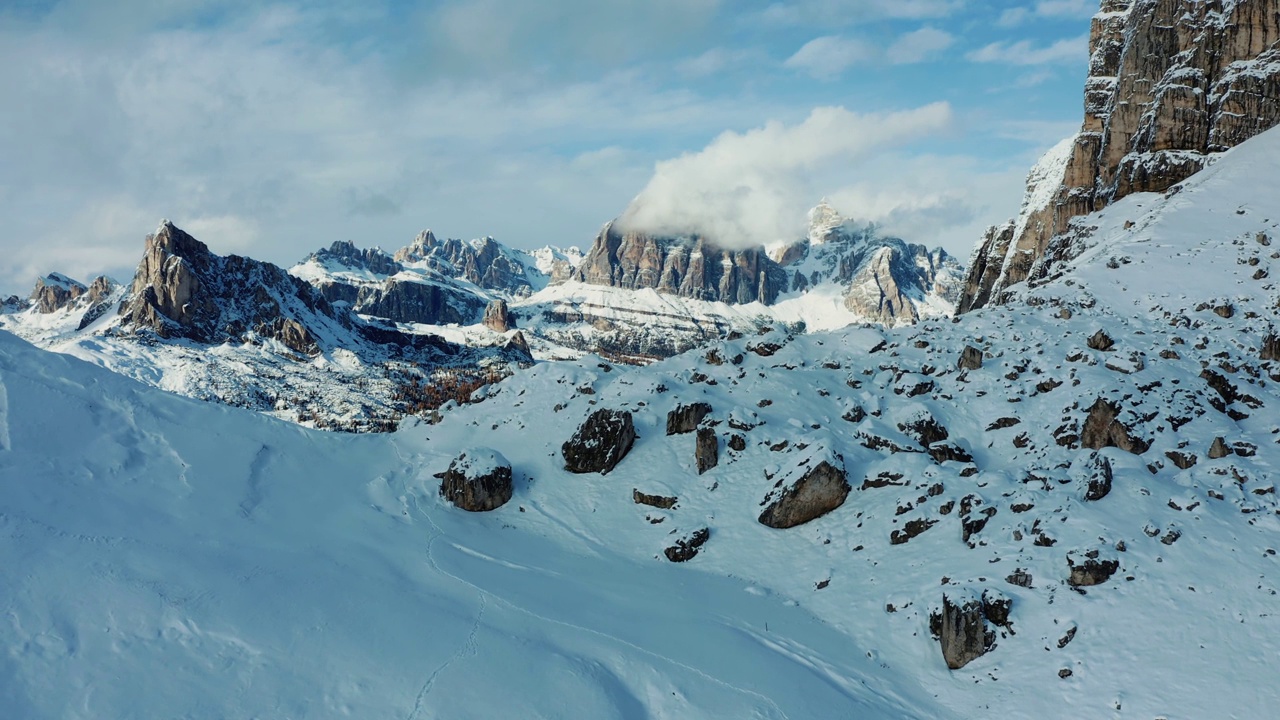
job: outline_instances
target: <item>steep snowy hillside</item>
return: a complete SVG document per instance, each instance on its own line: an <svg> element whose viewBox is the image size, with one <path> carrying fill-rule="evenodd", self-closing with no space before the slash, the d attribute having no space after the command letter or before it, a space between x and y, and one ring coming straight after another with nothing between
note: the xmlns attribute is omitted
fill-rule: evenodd
<svg viewBox="0 0 1280 720"><path fill-rule="evenodd" d="M1223 155L1218 164L1162 195L1136 194L1076 223L1084 251L1018 303L896 330L866 328L792 337L778 331L726 342L629 372L595 359L537 366L498 387L483 403L449 412L426 448L440 472L464 444L482 442L500 451L527 482L497 514L653 560L697 550L689 566L746 580L813 613L872 656L885 676L909 677L958 718L986 714L1020 717L1261 717L1280 700L1271 676L1280 668L1277 559L1280 513L1276 490L1280 341L1272 332L1280 293L1269 278L1280 269L1280 209L1271 190L1280 180L1280 135L1273 130ZM565 474L562 447L595 410L629 411L637 437L619 464L604 476ZM555 509L555 519L519 514L519 508Z"/></svg>
<svg viewBox="0 0 1280 720"><path fill-rule="evenodd" d="M615 718L657 717L868 718L938 717L938 710L925 690L883 673L870 656L804 609L744 580L656 563L612 543L592 542L562 523L558 500L525 497L533 480L521 477L522 508L483 518L445 506L430 473L435 456L419 427L394 437L325 435L253 414L166 395L71 358L45 353L0 331L0 559L8 578L0 587L6 618L0 626L0 707L12 718L194 717Z"/></svg>

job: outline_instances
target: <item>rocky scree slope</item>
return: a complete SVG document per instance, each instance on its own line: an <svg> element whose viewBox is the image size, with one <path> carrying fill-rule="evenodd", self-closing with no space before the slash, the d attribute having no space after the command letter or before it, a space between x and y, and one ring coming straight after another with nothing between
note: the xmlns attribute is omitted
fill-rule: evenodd
<svg viewBox="0 0 1280 720"><path fill-rule="evenodd" d="M806 608L867 650L887 673L910 676L961 717L980 705L995 713L1040 717L1253 717L1280 700L1268 679L1280 666L1266 639L1280 631L1276 468L1280 460L1280 427L1272 410L1280 401L1280 340L1277 336L1280 209L1271 190L1280 180L1280 135L1275 130L1248 141L1167 194L1135 193L1088 217L1090 246L1048 282L999 307L900 329L861 328L793 337L777 330L717 344L630 372L595 358L539 365L494 389L483 403L447 413L436 437L484 435L527 481L500 512L520 523L519 507L557 507L557 523L593 542L748 580ZM623 460L593 483L565 473L562 444L602 409L631 415L636 437ZM669 434L701 403L697 428L713 434L721 452L716 466L699 473L694 433ZM804 502L765 513L790 497ZM437 444L442 469L452 451Z"/></svg>
<svg viewBox="0 0 1280 720"><path fill-rule="evenodd" d="M1005 289L1045 273L1062 253L1047 253L1052 240L1067 233L1072 219L1100 209L1134 192L1162 192L1211 164L1218 155L1280 122L1280 4L1272 0L1101 0L1101 11L1093 20L1090 36L1091 60L1084 94L1085 118L1080 132L1051 150L1029 176L1027 195L1018 218L988 231L975 250L958 308L960 313L1005 300Z"/></svg>
<svg viewBox="0 0 1280 720"><path fill-rule="evenodd" d="M180 394L262 410L305 423L350 430L392 429L402 414L421 411L432 402L426 380L441 380L436 373L478 385L533 361L525 348L466 348L429 334L407 334L393 326L371 322L327 300L310 285L271 264L237 256L221 257L167 220L146 241L144 256L131 284L125 289L101 277L88 287L56 275L38 282L30 303L17 303L0 320L1 326L48 348L77 355L122 373Z"/></svg>

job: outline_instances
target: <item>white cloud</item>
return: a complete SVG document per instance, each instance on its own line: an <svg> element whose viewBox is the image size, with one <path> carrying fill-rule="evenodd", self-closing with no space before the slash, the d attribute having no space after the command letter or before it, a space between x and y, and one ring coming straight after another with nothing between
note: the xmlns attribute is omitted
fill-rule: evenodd
<svg viewBox="0 0 1280 720"><path fill-rule="evenodd" d="M760 22L770 25L793 25L816 23L832 26L849 25L868 20L887 19L926 19L947 17L965 6L965 0L791 0L787 2L776 2L768 6L758 17Z"/></svg>
<svg viewBox="0 0 1280 720"><path fill-rule="evenodd" d="M1026 21L1031 16L1031 10L1025 7L1015 7L1004 10L997 21L997 24L1002 27L1016 27Z"/></svg>
<svg viewBox="0 0 1280 720"><path fill-rule="evenodd" d="M724 132L701 151L658 163L651 179L620 219L621 227L665 235L699 234L734 248L794 238L803 232L806 211L821 193L859 173L861 166L892 148L948 131L952 120L951 108L943 102L911 110L885 114L857 114L838 107L815 108L804 122L789 126L776 121L744 133Z"/></svg>
<svg viewBox="0 0 1280 720"><path fill-rule="evenodd" d="M1017 7L1004 9L996 23L1002 27L1016 27L1034 18L1057 17L1088 17L1098 12L1099 6L1096 0L1041 0L1031 7Z"/></svg>
<svg viewBox="0 0 1280 720"><path fill-rule="evenodd" d="M1088 35L1082 35L1074 38L1060 40L1044 47L1037 47L1030 41L1024 40L1012 43L1004 41L992 43L965 55L970 61L984 63L998 63L1016 65L1034 65L1083 62L1087 59L1088 43Z"/></svg>
<svg viewBox="0 0 1280 720"><path fill-rule="evenodd" d="M784 62L786 68L805 72L818 79L833 79L852 66L874 60L879 52L873 45L857 39L838 36L825 36L811 40Z"/></svg>
<svg viewBox="0 0 1280 720"><path fill-rule="evenodd" d="M1095 0L1040 0L1036 5L1036 14L1043 16L1091 16L1099 11L1099 3Z"/></svg>
<svg viewBox="0 0 1280 720"><path fill-rule="evenodd" d="M950 47L954 42L954 37L946 32L927 26L903 35L887 48L885 56L888 61L895 64L906 64L922 62L931 58L940 52Z"/></svg>

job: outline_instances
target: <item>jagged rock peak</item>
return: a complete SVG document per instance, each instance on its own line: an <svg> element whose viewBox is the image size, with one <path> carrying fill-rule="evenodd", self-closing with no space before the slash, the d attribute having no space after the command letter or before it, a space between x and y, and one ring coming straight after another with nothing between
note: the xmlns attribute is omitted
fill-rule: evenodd
<svg viewBox="0 0 1280 720"><path fill-rule="evenodd" d="M334 314L332 307L307 284L274 265L238 256L221 257L210 252L207 246L166 220L146 239L144 255L120 311L123 326L138 330L146 330L164 338L186 338L205 344L251 340L253 336L278 340L296 352L312 354L320 350L308 323L326 319L344 326L350 321Z"/></svg>
<svg viewBox="0 0 1280 720"><path fill-rule="evenodd" d="M313 259L323 262L332 260L350 268L361 268L380 275L394 275L402 269L400 264L383 250L377 247L366 249L360 249L351 241L335 241L330 247L312 254L308 259Z"/></svg>
<svg viewBox="0 0 1280 720"><path fill-rule="evenodd" d="M808 237L809 241L816 244L824 241L829 233L844 223L845 219L830 203L828 199L824 197L808 214L809 226L809 232Z"/></svg>
<svg viewBox="0 0 1280 720"><path fill-rule="evenodd" d="M37 312L44 314L52 313L69 305L86 293L88 289L85 285L64 275L55 272L37 280L30 299Z"/></svg>
<svg viewBox="0 0 1280 720"><path fill-rule="evenodd" d="M415 262L424 259L432 249L438 246L438 242L432 230L428 229L420 232L412 243L396 252L393 258L399 262Z"/></svg>
<svg viewBox="0 0 1280 720"><path fill-rule="evenodd" d="M1280 123L1280 11L1272 0L1103 0L1090 28L1090 70L1084 89L1084 118L1080 132L1049 152L1029 177L1027 199L1016 222L990 229L975 251L958 311L964 312L1004 300L1002 291L1017 283L1047 277L1056 261L1074 256L1069 240L1063 239L1071 219L1103 208L1121 198L1136 192L1163 192L1206 166L1218 154Z"/></svg>

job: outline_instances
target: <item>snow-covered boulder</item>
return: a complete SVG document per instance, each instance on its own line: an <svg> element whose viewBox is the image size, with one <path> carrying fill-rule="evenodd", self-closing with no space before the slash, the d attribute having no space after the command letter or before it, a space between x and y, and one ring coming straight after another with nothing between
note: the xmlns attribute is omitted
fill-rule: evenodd
<svg viewBox="0 0 1280 720"><path fill-rule="evenodd" d="M474 512L490 511L500 507L510 500L513 494L512 466L503 455L491 448L468 448L452 461L442 478L441 495L450 502L461 509Z"/></svg>
<svg viewBox="0 0 1280 720"><path fill-rule="evenodd" d="M596 411L580 426L571 439L561 446L567 472L580 474L598 472L606 475L628 454L636 438L631 412L601 409Z"/></svg>
<svg viewBox="0 0 1280 720"><path fill-rule="evenodd" d="M851 491L842 456L822 444L811 447L790 469L783 472L764 502L766 507L759 517L759 522L769 527L784 529L805 523L829 513L842 505Z"/></svg>

